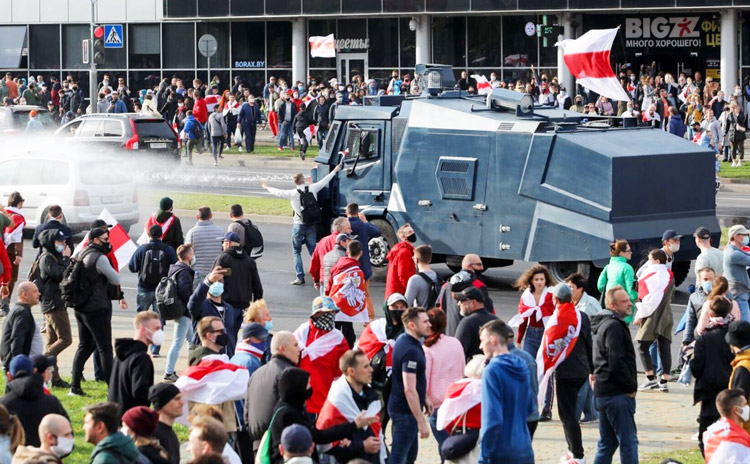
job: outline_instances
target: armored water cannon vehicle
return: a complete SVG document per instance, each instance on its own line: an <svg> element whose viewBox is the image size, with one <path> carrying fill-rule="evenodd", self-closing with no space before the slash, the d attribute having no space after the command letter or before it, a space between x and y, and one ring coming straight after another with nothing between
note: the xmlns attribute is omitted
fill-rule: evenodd
<svg viewBox="0 0 750 464"><path fill-rule="evenodd" d="M637 265L648 249L661 247L662 232L671 228L686 236L672 266L677 282L683 282L698 251L690 235L701 225L710 228L717 246L720 232L715 213L714 154L700 146L655 128L613 128L605 121L587 121L583 114L535 105L530 95L496 88L488 96L475 96L452 88L455 79L449 66L421 65L417 67L423 94L415 97L393 96L376 97L368 106L340 106L318 157L313 177L320 177L341 162L344 170L318 198L331 217L340 216L349 202L357 202L369 220L382 231L384 240L370 242L372 265L384 267L387 250L396 243L395 231L406 222L414 227L418 242L432 245L435 261L444 260L452 270L459 269L463 254L478 253L486 267L511 265L514 261L543 262L558 280L579 271L593 281L610 258L610 241L627 238L634 253L630 263Z"/></svg>

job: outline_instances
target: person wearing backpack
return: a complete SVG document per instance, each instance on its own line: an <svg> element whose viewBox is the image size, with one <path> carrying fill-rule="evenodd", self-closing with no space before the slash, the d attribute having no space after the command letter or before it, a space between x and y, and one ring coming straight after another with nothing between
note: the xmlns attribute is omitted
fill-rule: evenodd
<svg viewBox="0 0 750 464"><path fill-rule="evenodd" d="M66 242L68 238L62 230L49 229L42 232L39 237L40 243L43 251L36 264L36 276L29 275L36 282L41 294L40 298L41 310L46 323L45 335L46 340L44 355L57 358L59 354L72 344L71 327L67 308L61 294L60 286L65 270L69 263L71 251ZM52 375L52 386L62 388L70 388L69 384L61 379L56 361Z"/></svg>
<svg viewBox="0 0 750 464"><path fill-rule="evenodd" d="M175 372L175 367L181 349L186 339L191 344L193 339L191 314L187 309L188 302L193 291L193 284L195 272L191 267L191 262L195 255L191 244L178 246L177 253L178 262L170 266L167 276L168 279L174 279L176 283L176 296L185 307L185 311L182 317L175 320L175 327L173 339L167 355L167 359L163 381L176 381L178 377Z"/></svg>
<svg viewBox="0 0 750 464"><path fill-rule="evenodd" d="M256 259L261 257L263 252L263 237L257 226L256 226L248 219L244 218L244 213L241 205L235 204L230 207L230 219L233 221L228 226L227 232L234 232L240 237L240 245L251 258Z"/></svg>
<svg viewBox="0 0 750 464"><path fill-rule="evenodd" d="M174 249L170 246L163 243L161 239L162 235L162 227L155 223L147 230L151 241L138 247L129 261L128 267L131 272L138 274L137 304L136 311L141 312L150 309L158 313L155 295L155 291L162 278L167 276L169 267L177 262L177 258ZM151 346L152 355L159 356L160 346Z"/></svg>
<svg viewBox="0 0 750 464"><path fill-rule="evenodd" d="M359 241L363 244L363 252L359 262L360 266L365 277L366 305L370 321L375 320L375 314L374 307L369 290L369 281L373 274L370 258L369 249L369 243L371 239L382 236L381 231L374 225L368 222L364 213L359 211L359 207L357 203L349 203L346 207L346 216L350 224L351 230L351 234L357 236Z"/></svg>
<svg viewBox="0 0 750 464"><path fill-rule="evenodd" d="M320 215L316 220L310 217L310 208L303 210L303 196L308 201L311 195L313 199L317 199L318 192L325 188L341 169L341 164L337 164L329 174L319 181L307 186L304 174L300 173L294 175L293 180L295 185L294 189L284 190L270 187L264 179L260 185L270 193L276 196L289 199L293 210L292 242L296 276L295 280L290 285L304 285L305 283L301 252L303 243L307 246L308 252L312 257L316 244L316 225L320 220Z"/></svg>
<svg viewBox="0 0 750 464"><path fill-rule="evenodd" d="M432 255L432 248L428 245L420 245L414 249L414 258L417 265L418 273L410 277L407 283L405 296L407 301L410 306L422 307L426 309L435 307L442 284L442 280L438 274L430 266Z"/></svg>
<svg viewBox="0 0 750 464"><path fill-rule="evenodd" d="M240 245L240 238L235 232L228 232L224 237L222 245L223 251L216 259L213 267L220 267L226 270L224 277L224 292L223 297L228 303L241 312L250 305L252 301L263 298L263 289L255 261L248 256Z"/></svg>

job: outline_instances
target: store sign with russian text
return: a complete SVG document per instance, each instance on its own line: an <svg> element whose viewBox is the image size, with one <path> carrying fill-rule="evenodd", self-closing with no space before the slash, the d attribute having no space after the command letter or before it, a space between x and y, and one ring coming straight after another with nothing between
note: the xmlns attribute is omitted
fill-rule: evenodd
<svg viewBox="0 0 750 464"><path fill-rule="evenodd" d="M625 17L623 32L625 39L625 47L630 48L648 49L657 47L662 48L711 48L720 46L720 26L718 21L710 16L653 16L649 17Z"/></svg>
<svg viewBox="0 0 750 464"><path fill-rule="evenodd" d="M359 50L365 51L369 49L370 43L370 38L347 38L345 39L336 39L335 43L337 52L346 52L350 51Z"/></svg>

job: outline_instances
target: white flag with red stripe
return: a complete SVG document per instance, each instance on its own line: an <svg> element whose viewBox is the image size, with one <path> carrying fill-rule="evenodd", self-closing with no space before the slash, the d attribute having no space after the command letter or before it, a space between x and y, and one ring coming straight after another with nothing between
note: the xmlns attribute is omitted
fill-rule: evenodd
<svg viewBox="0 0 750 464"><path fill-rule="evenodd" d="M573 304L568 302L559 304L546 326L536 359L537 367L537 374L539 381L538 399L540 406L544 403L547 389L551 376L559 365L570 356L575 346L580 333L581 325L581 318L580 314Z"/></svg>
<svg viewBox="0 0 750 464"><path fill-rule="evenodd" d="M330 34L326 36L311 36L309 40L311 57L327 57L331 58L336 56L334 34Z"/></svg>
<svg viewBox="0 0 750 464"><path fill-rule="evenodd" d="M739 425L725 418L721 418L709 427L703 435L704 448L706 463L711 464L743 463L750 464L750 435Z"/></svg>
<svg viewBox="0 0 750 464"><path fill-rule="evenodd" d="M309 357L310 361L314 361L319 358L325 356L340 344L344 338L342 332L337 329L331 330L318 338L308 345L307 343L310 327L309 322L304 322L295 330L294 334L297 339L299 347L301 350L301 358Z"/></svg>
<svg viewBox="0 0 750 464"><path fill-rule="evenodd" d="M386 354L386 368L389 372L392 367L393 348L396 340L388 339L386 333L386 318L380 318L373 321L364 328L354 348L361 349L370 361L383 348Z"/></svg>
<svg viewBox="0 0 750 464"><path fill-rule="evenodd" d="M491 85L484 75L475 74L470 76L472 78L477 82L477 90L476 88L478 94L490 94L492 91L492 87Z"/></svg>
<svg viewBox="0 0 750 464"><path fill-rule="evenodd" d="M563 49L565 63L570 71L582 86L610 99L620 101L629 101L628 95L618 81L610 63L610 53L613 42L620 27L612 29L590 30L577 39L566 39L555 44Z"/></svg>
<svg viewBox="0 0 750 464"><path fill-rule="evenodd" d="M658 264L648 263L637 271L638 291L638 296L641 301L636 303L637 310L634 319L643 319L651 316L661 304L667 289L672 279L672 274L665 264Z"/></svg>
<svg viewBox="0 0 750 464"><path fill-rule="evenodd" d="M213 355L205 357L196 365L189 367L180 373L179 379L175 382L185 400L200 403L218 405L228 401L232 401L244 398L249 380L248 370L244 367L229 363L227 355Z"/></svg>
<svg viewBox="0 0 750 464"><path fill-rule="evenodd" d="M117 260L119 271L128 266L130 260L137 248L136 244L132 241L124 229L109 211L105 207L98 217L110 226L109 233L109 241L112 247L113 252ZM73 255L79 254L89 243L87 234L81 242L75 248Z"/></svg>
<svg viewBox="0 0 750 464"><path fill-rule="evenodd" d="M457 381L450 385L446 392L446 395L438 411L436 425L438 430L445 430L449 425L457 420L477 406L481 404L481 379L474 379L466 378ZM467 426L471 428L476 428L481 422L481 414L479 417L479 424L477 424L477 418L475 413L471 419L467 418ZM452 429L447 431L451 433Z"/></svg>

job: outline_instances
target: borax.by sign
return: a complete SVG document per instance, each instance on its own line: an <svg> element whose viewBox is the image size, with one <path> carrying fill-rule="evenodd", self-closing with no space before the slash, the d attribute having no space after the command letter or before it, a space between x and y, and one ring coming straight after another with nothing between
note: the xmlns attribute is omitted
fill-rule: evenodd
<svg viewBox="0 0 750 464"><path fill-rule="evenodd" d="M364 50L369 49L370 42L370 38L361 38L357 39L337 39L335 42L337 51L348 50L360 49Z"/></svg>
<svg viewBox="0 0 750 464"><path fill-rule="evenodd" d="M625 19L625 29L626 47L642 48L661 47L700 47L704 45L700 30L704 31L707 46L717 46L719 42L720 32L715 21L704 19L701 23L701 18L697 16L660 17L633 17Z"/></svg>

